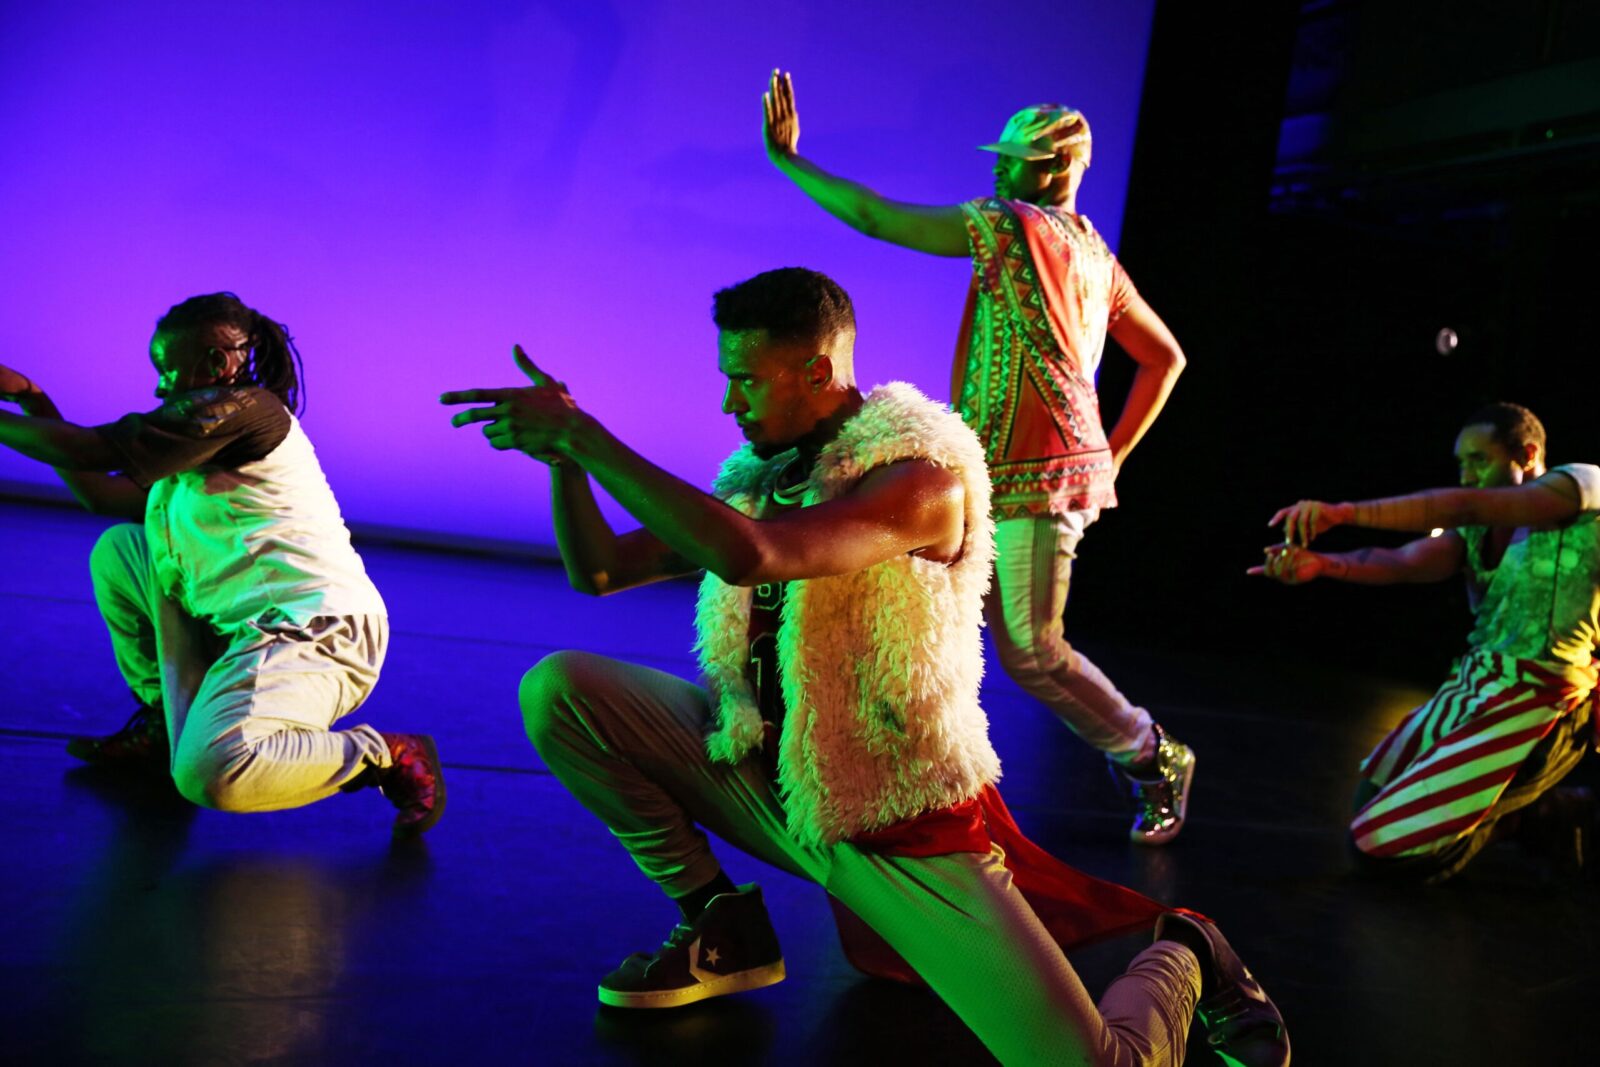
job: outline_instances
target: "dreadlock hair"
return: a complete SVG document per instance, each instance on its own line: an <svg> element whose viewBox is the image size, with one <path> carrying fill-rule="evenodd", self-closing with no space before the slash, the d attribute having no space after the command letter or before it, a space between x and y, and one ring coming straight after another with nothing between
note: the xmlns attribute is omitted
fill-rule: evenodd
<svg viewBox="0 0 1600 1067"><path fill-rule="evenodd" d="M245 305L234 293L224 291L191 297L169 309L157 322L157 332L181 336L205 327L231 326L245 334L248 354L237 380L258 386L276 395L288 409L297 414L303 412L303 361L286 326Z"/></svg>
<svg viewBox="0 0 1600 1067"><path fill-rule="evenodd" d="M841 332L854 335L855 329L853 307L849 296L836 282L818 272L796 266L767 271L714 293L713 319L718 328L725 331L767 330L773 341L824 341Z"/></svg>
<svg viewBox="0 0 1600 1067"><path fill-rule="evenodd" d="M1528 408L1509 402L1496 402L1484 406L1473 413L1463 422L1463 426L1486 424L1493 429L1493 438L1509 451L1520 456L1528 444L1535 444L1537 458L1543 463L1546 455L1546 433L1543 424Z"/></svg>

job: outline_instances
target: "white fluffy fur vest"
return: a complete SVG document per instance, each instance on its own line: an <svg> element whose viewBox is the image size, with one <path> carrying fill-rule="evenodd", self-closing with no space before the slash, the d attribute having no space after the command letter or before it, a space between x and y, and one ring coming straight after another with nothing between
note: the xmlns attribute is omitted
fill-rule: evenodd
<svg viewBox="0 0 1600 1067"><path fill-rule="evenodd" d="M972 797L1001 773L977 696L982 673L981 608L994 556L989 483L980 442L960 418L904 382L875 388L817 459L803 504L819 503L849 491L870 469L907 459L925 459L958 473L965 488L966 524L962 555L950 565L905 555L847 575L789 582L777 644L786 709L777 764L790 832L804 844L825 845ZM717 717L706 744L713 760L736 763L761 744L761 719L745 675L751 589L728 585L708 572L701 585L697 605L697 652ZM761 461L747 445L725 461L715 493L744 514L758 515L784 458Z"/></svg>

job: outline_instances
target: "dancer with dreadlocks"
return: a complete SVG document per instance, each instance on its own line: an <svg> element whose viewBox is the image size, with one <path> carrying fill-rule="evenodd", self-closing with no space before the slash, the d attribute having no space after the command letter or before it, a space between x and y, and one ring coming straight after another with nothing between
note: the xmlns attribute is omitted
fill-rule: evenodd
<svg viewBox="0 0 1600 1067"><path fill-rule="evenodd" d="M73 737L68 753L105 768L168 770L181 794L198 805L229 811L265 811L302 806L339 792L377 785L398 809L394 832L413 835L431 827L442 813L445 795L436 749L428 736L331 727L363 702L377 680L389 633L384 603L365 571L308 438L295 415L301 391L299 354L286 328L225 292L193 297L171 308L158 322L148 353L158 375L158 409L93 428L66 422L50 398L26 376L0 365L0 399L18 404L23 414L0 411L0 444L53 467L85 508L136 521L113 526L100 537L89 560L97 602L110 632L116 663L140 705L124 728L106 737Z"/></svg>

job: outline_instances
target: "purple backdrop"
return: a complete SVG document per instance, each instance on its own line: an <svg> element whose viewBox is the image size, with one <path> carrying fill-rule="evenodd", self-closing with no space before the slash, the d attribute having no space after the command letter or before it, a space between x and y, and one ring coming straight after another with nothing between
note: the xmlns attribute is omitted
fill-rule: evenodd
<svg viewBox="0 0 1600 1067"><path fill-rule="evenodd" d="M153 404L145 348L155 316L183 296L227 287L292 327L306 360L310 432L350 519L424 531L551 543L545 476L535 462L490 451L475 430L452 431L434 398L444 388L516 383L508 347L516 339L634 447L700 485L740 438L720 410L709 293L764 268L803 264L832 274L857 301L862 379L907 379L943 399L967 265L895 249L856 235L815 208L767 164L759 143L759 94L772 65L794 70L806 155L899 199L947 203L988 192L991 156L974 151L1021 104L1056 98L1084 109L1096 131L1095 162L1079 204L1116 246L1151 14L1150 0L1041 5L1049 20L994 22L969 3L496 3L169 3L0 6L0 223L6 298L0 313L0 359L40 379L72 420L94 424ZM0 449L0 479L48 483L49 471Z"/></svg>

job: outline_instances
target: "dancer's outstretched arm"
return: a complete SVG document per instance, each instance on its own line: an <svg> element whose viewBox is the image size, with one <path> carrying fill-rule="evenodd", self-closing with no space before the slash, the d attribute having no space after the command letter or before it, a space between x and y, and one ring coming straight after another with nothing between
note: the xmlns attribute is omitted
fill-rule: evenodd
<svg viewBox="0 0 1600 1067"><path fill-rule="evenodd" d="M1332 503L1306 499L1276 512L1267 525L1283 525L1286 541L1305 546L1326 531L1340 525L1418 532L1467 526L1545 526L1573 519L1581 509L1580 491L1571 477L1559 471L1553 471L1522 485L1483 489L1455 488L1429 490L1403 496L1356 502Z"/></svg>
<svg viewBox="0 0 1600 1067"><path fill-rule="evenodd" d="M59 478L86 509L96 514L135 519L143 519L147 492L124 476L105 473L119 461L104 440L92 430L67 422L49 396L26 376L0 364L0 401L15 403L23 410L21 416L0 411L0 441L24 455L52 464Z"/></svg>
<svg viewBox="0 0 1600 1067"><path fill-rule="evenodd" d="M798 154L799 125L791 75L774 70L763 98L763 138L770 161L823 209L863 234L911 249L948 257L966 257L971 254L960 206L927 206L890 200L860 184L831 174Z"/></svg>
<svg viewBox="0 0 1600 1067"><path fill-rule="evenodd" d="M850 573L897 556L927 549L938 555L958 551L964 525L963 489L956 474L920 460L898 463L874 470L851 493L815 506L802 508L765 520L755 520L646 460L618 439L517 350L519 365L538 383L530 387L457 391L443 394L442 403L485 403L492 405L459 412L451 421L458 426L483 421L485 435L497 450L515 449L537 457L559 456L588 472L669 551L696 569L707 569L730 584L746 585Z"/></svg>
<svg viewBox="0 0 1600 1067"><path fill-rule="evenodd" d="M1366 548L1344 553L1320 553L1288 543L1266 547L1264 563L1247 569L1247 574L1266 577L1287 585L1300 585L1321 578L1368 585L1435 582L1450 578L1459 572L1465 557L1465 546L1461 537L1451 529L1438 536L1419 539L1397 548Z"/></svg>

